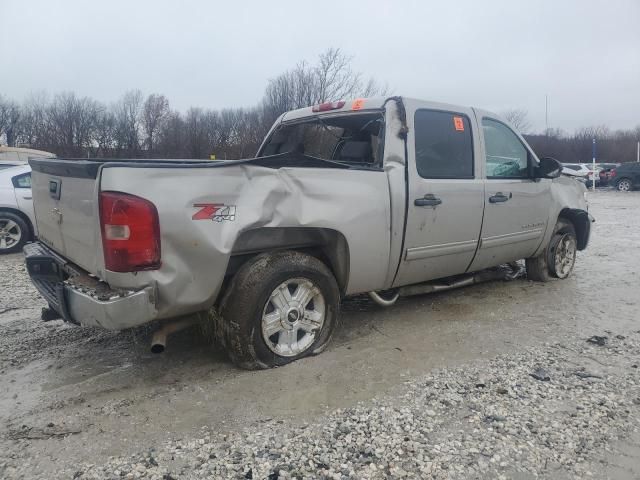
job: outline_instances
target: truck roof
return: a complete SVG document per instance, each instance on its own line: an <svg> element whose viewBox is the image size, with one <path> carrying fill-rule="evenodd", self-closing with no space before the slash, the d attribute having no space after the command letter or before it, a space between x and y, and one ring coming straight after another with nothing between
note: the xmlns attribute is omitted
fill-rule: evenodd
<svg viewBox="0 0 640 480"><path fill-rule="evenodd" d="M353 99L337 102L332 102L335 106L329 110L333 113L344 112L351 112L357 110L372 110L381 109L387 101L393 98L401 98L405 105L410 104L418 105L423 108L431 108L456 111L462 108L470 108L470 107L430 101L407 97L390 96L388 97L377 97ZM284 113L281 118L282 122L294 120L315 115L319 112L313 112L313 105ZM338 103L342 103L342 107L336 107ZM323 112L327 113L330 111Z"/></svg>

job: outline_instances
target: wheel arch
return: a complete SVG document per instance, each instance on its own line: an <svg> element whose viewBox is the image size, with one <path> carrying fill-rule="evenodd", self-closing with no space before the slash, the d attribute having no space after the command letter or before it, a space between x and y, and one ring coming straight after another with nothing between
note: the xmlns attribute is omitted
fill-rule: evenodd
<svg viewBox="0 0 640 480"><path fill-rule="evenodd" d="M341 232L332 229L316 227L261 227L242 232L235 241L225 276L229 277L235 274L244 263L256 255L272 251L293 250L308 254L317 258L327 265L335 277L342 296L346 291L349 279L350 267L350 259L349 246L345 237Z"/></svg>
<svg viewBox="0 0 640 480"><path fill-rule="evenodd" d="M31 221L29 217L23 212L17 209L9 207L0 207L0 212L4 212L13 214L21 218L26 224L29 229L29 240L33 240L35 236L35 231L34 226Z"/></svg>
<svg viewBox="0 0 640 480"><path fill-rule="evenodd" d="M564 219L572 224L575 230L577 239L577 246L578 250L584 250L587 246L589 240L591 225L591 220L587 211L581 209L567 208L563 208L559 214L558 219Z"/></svg>

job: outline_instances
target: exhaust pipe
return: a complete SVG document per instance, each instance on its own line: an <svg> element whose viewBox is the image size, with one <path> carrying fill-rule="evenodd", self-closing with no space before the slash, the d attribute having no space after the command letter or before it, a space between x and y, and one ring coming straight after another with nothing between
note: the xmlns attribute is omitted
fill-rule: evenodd
<svg viewBox="0 0 640 480"><path fill-rule="evenodd" d="M154 332L151 342L151 352L158 354L164 352L166 345L168 336L176 332L187 328L198 323L198 318L185 318L187 319L177 320L166 324Z"/></svg>

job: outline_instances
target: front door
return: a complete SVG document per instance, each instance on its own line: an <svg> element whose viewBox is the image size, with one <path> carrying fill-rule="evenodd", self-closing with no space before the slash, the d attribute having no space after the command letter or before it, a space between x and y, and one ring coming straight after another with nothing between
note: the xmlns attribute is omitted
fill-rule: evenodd
<svg viewBox="0 0 640 480"><path fill-rule="evenodd" d="M485 207L480 246L470 270L474 271L531 256L542 242L547 225L551 200L550 191L551 179L533 179L533 171L536 161L534 156L516 133L504 123L483 115L481 122L483 130L485 171L486 175L485 196Z"/></svg>
<svg viewBox="0 0 640 480"><path fill-rule="evenodd" d="M478 133L472 109L453 111L427 106L423 108L407 109L408 136L407 140L408 168L408 206L403 254L394 286L407 285L465 272L472 260L477 249L483 214L484 184L476 164L480 153Z"/></svg>

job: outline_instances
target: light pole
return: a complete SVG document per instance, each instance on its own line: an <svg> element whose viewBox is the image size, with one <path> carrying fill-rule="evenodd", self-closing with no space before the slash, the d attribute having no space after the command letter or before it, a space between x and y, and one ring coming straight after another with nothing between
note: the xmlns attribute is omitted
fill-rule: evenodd
<svg viewBox="0 0 640 480"><path fill-rule="evenodd" d="M592 191L595 191L595 185L596 181L595 177L596 173L596 140L597 139L593 138L592 143Z"/></svg>

